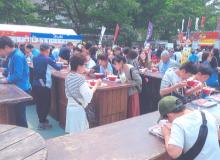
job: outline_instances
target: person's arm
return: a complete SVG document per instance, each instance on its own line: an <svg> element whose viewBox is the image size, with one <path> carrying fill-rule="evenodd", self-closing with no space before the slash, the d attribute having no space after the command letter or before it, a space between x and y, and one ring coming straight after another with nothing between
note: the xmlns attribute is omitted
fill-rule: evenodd
<svg viewBox="0 0 220 160"><path fill-rule="evenodd" d="M58 64L49 57L48 60L48 64L56 70L58 70L58 71L62 69L62 65L60 65Z"/></svg>
<svg viewBox="0 0 220 160"><path fill-rule="evenodd" d="M187 84L185 81L184 81L177 83L177 84L166 87L161 88L160 91L160 95L163 96L167 95L177 90L177 89L185 87Z"/></svg>
<svg viewBox="0 0 220 160"><path fill-rule="evenodd" d="M138 71L139 70L133 70L132 75L133 80L136 86L138 86L142 85L142 79Z"/></svg>
<svg viewBox="0 0 220 160"><path fill-rule="evenodd" d="M220 127L218 130L218 139L220 142Z"/></svg>
<svg viewBox="0 0 220 160"><path fill-rule="evenodd" d="M98 80L95 86L91 89L90 89L88 84L87 82L83 83L80 87L80 92L83 97L84 100L87 104L91 102L94 92L96 91L98 86L100 86L102 81L100 80Z"/></svg>
<svg viewBox="0 0 220 160"><path fill-rule="evenodd" d="M24 66L23 61L25 59L21 58L23 57L17 56L13 58L14 60L10 63L13 63L14 66L14 70L12 74L11 72L7 78L7 83L15 83L19 80L23 79L22 75Z"/></svg>
<svg viewBox="0 0 220 160"><path fill-rule="evenodd" d="M171 128L167 125L166 124L162 126L162 132L164 136L165 143L165 147L168 154L171 158L175 159L177 158L182 154L183 150L184 138L182 130L177 126L175 126Z"/></svg>

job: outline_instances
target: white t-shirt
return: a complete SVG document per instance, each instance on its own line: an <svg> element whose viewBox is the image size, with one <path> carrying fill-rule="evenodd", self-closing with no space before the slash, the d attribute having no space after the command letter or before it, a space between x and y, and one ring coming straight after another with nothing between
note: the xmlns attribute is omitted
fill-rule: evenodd
<svg viewBox="0 0 220 160"><path fill-rule="evenodd" d="M180 63L180 62L182 58L182 53L180 52L174 52L173 56L176 58L176 62Z"/></svg>
<svg viewBox="0 0 220 160"><path fill-rule="evenodd" d="M199 59L199 63L200 61L201 63L202 59L203 52L199 52L197 55Z"/></svg>
<svg viewBox="0 0 220 160"><path fill-rule="evenodd" d="M90 69L96 66L96 64L93 59L91 59L87 62L86 67L88 69Z"/></svg>
<svg viewBox="0 0 220 160"><path fill-rule="evenodd" d="M202 123L202 119L200 111L197 110L177 118L173 121L172 125L170 138L168 143L179 147L183 148L184 153L190 149L195 143L197 139L200 127ZM199 155L194 159L197 160L216 160L220 159L220 150L218 142L218 128L217 123L214 117L209 113L205 111L204 111L207 120L208 132L207 138L204 146L202 150Z"/></svg>
<svg viewBox="0 0 220 160"><path fill-rule="evenodd" d="M165 73L162 79L160 88L163 89L169 87L178 83L183 80L176 74L176 68L169 68Z"/></svg>

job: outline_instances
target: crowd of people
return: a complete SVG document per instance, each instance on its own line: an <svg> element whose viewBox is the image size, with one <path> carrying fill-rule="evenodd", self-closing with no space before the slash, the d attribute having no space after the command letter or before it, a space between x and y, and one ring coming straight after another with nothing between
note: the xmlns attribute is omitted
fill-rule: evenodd
<svg viewBox="0 0 220 160"><path fill-rule="evenodd" d="M161 82L160 93L161 97L165 97L159 103L159 110L163 118L167 118L172 122L189 111L184 108L184 104L196 99L207 96L202 91L204 87L210 86L218 90L220 79L219 73L220 71L220 57L218 49L206 50L198 49L192 50L188 46L181 49L178 47L174 49L162 48L153 48L149 46L146 48L130 47L103 47L95 45L89 42L75 45L70 42L58 48L47 44L40 44L39 50L30 44L17 45L8 37L0 37L0 55L5 59L1 64L1 71L6 78L0 80L0 83L13 83L26 92L29 93L33 90L36 103L36 108L39 120L39 129L50 129L52 126L47 118L50 110L50 90L52 82L51 75L53 70L61 70L69 67L70 71L65 80L65 92L68 100L66 118L66 126L65 131L68 133L75 133L83 131L89 128L88 118L85 109L90 103L94 93L103 81L100 78L92 89L86 81L85 75L90 75L98 72L104 76L113 75L117 75L121 82L132 82L133 86L128 91L129 98L128 107L128 117L132 117L140 115L140 106L139 95L142 90L142 83L145 78L143 78L144 73L157 71L164 75ZM187 145L183 147L183 142L176 138L175 135L180 130L179 126L183 124L184 130L188 131L192 128L195 133L199 132L200 112L193 114L188 114L185 119L183 118L176 120L172 128L174 128L171 133L164 128L164 134L169 136L165 138L166 144L172 144L181 148L178 152L170 151L170 145L166 146L170 154L175 158L180 155L184 149L190 148L191 142L187 139ZM25 111L25 104L20 104L20 107L16 107L17 120L19 126L27 127ZM33 82L30 83L29 68L29 64L33 64ZM212 129L214 121L206 112L206 117L209 121L208 124ZM185 126L185 120L187 124L191 119L196 119L191 126ZM175 97L181 101L181 105L177 109ZM195 85L189 86L188 81L196 81ZM173 105L173 110L169 109L163 109L164 106L169 108ZM178 134L179 138L185 136ZM196 135L193 138L191 135L191 139L196 139ZM191 134L187 133L180 132L184 134Z"/></svg>

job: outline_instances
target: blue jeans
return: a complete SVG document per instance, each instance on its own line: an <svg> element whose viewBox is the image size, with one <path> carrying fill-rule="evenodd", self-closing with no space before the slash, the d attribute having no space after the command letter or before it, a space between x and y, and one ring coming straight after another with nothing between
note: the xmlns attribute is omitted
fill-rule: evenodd
<svg viewBox="0 0 220 160"><path fill-rule="evenodd" d="M26 117L26 105L25 103L21 103L16 106L15 107L16 124L18 126L24 127L28 128Z"/></svg>

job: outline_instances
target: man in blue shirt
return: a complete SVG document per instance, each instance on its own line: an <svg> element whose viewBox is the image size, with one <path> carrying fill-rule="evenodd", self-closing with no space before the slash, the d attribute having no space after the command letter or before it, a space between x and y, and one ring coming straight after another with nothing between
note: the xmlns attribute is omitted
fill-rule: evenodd
<svg viewBox="0 0 220 160"><path fill-rule="evenodd" d="M63 67L62 66L57 64L49 57L50 50L50 46L47 44L41 44L40 49L40 54L36 57L34 57L33 62L33 90L35 95L36 105L37 112L39 120L39 124L38 129L49 129L52 127L47 119L47 115L49 114L50 108L50 90L52 83L51 77L52 71L53 70L59 70Z"/></svg>
<svg viewBox="0 0 220 160"><path fill-rule="evenodd" d="M165 73L169 68L178 67L179 67L179 64L175 61L171 59L170 58L169 52L166 50L164 50L161 54L161 60L159 64L158 65L159 71L164 74L165 74Z"/></svg>
<svg viewBox="0 0 220 160"><path fill-rule="evenodd" d="M199 60L199 56L198 58L196 51L193 51L189 57L188 60L189 61L195 64L198 64Z"/></svg>
<svg viewBox="0 0 220 160"><path fill-rule="evenodd" d="M29 68L25 57L24 54L21 53L20 50L15 48L15 45L13 41L8 37L0 37L0 55L3 55L8 57L8 67L4 69L0 69L0 71L7 72L8 74L7 78L3 79L0 80L0 83L9 84L14 84L20 88L24 91L28 93L30 93L31 87L29 80ZM20 105L16 106L16 121L18 126L27 127L26 114L26 106L23 104L18 104Z"/></svg>

